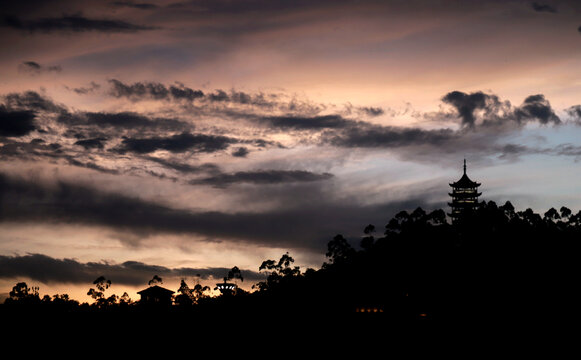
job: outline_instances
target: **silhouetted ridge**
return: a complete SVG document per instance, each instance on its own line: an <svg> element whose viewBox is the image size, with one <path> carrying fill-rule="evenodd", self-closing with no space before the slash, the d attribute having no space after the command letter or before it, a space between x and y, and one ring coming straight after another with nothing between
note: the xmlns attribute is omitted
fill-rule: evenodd
<svg viewBox="0 0 581 360"><path fill-rule="evenodd" d="M218 285L227 284L221 295L212 297L208 294L209 288L198 284L192 289L183 281L165 312L178 318L191 314L198 317L238 316L242 314L257 316L292 315L325 316L331 318L369 316L401 321L446 320L537 319L555 316L566 316L579 299L576 290L578 267L579 242L581 238L581 211L575 214L567 207L552 208L540 216L531 209L517 212L509 201L500 206L490 201L476 204L473 216L465 217L459 222L449 223L443 210L426 211L421 208L397 213L380 233L372 223L364 227L359 247L352 246L353 240L338 234L328 243L327 260L318 270L312 269L301 270L288 252L277 260L264 260L259 269L267 274L265 280L254 285L251 293L242 289L235 284L243 279L243 272L235 266ZM37 288L30 288L24 283L16 284L2 308L4 314L18 314L18 308L29 313L50 312L74 314L103 313L146 315L152 307L144 307L143 301L133 301L126 296L104 295L112 281L100 276L89 291L94 300L93 304L80 304L65 295L39 297ZM157 285L162 279L154 277L147 292L162 288ZM167 289L156 292L167 295L174 291Z"/></svg>

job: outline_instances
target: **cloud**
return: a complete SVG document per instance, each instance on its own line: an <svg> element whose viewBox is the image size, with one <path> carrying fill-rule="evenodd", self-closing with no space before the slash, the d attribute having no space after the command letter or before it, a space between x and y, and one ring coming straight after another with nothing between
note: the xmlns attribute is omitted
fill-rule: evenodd
<svg viewBox="0 0 581 360"><path fill-rule="evenodd" d="M302 170L261 170L259 171L242 171L229 174L224 173L201 179L192 180L189 184L194 184L211 185L215 187L226 187L233 184L242 183L247 183L265 185L298 182L307 182L327 180L333 177L333 174L327 173L318 174Z"/></svg>
<svg viewBox="0 0 581 360"><path fill-rule="evenodd" d="M143 159L157 163L167 168L186 174L209 173L220 173L220 167L215 164L209 163L198 165L191 165L186 163L173 161L161 158L147 156Z"/></svg>
<svg viewBox="0 0 581 360"><path fill-rule="evenodd" d="M155 82L138 82L131 84L126 84L116 79L112 79L108 82L112 85L109 94L118 98L124 97L135 101L144 99L146 98L158 100L168 100L172 99L177 100L185 100L192 101L196 99L204 97L204 93L200 90L195 90L178 83L175 85L171 85L168 87L163 84Z"/></svg>
<svg viewBox="0 0 581 360"><path fill-rule="evenodd" d="M561 122L559 117L554 112L548 100L541 94L527 96L522 105L515 110L514 113L518 122L528 121L536 119L542 124L546 124L551 123L558 124Z"/></svg>
<svg viewBox="0 0 581 360"><path fill-rule="evenodd" d="M38 75L42 73L53 72L61 72L62 70L61 66L57 65L49 66L45 66L33 61L25 61L19 64L18 68L21 73L26 73L32 75Z"/></svg>
<svg viewBox="0 0 581 360"><path fill-rule="evenodd" d="M557 13L557 8L547 4L542 4L535 2L534 1L531 5L534 10L538 12L542 12Z"/></svg>
<svg viewBox="0 0 581 360"><path fill-rule="evenodd" d="M14 109L32 111L44 111L54 113L60 113L68 111L65 106L58 104L34 91L26 91L21 93L12 93L2 96L7 107Z"/></svg>
<svg viewBox="0 0 581 360"><path fill-rule="evenodd" d="M89 149L103 149L104 147L104 143L109 139L102 137L98 137L100 138L95 138L79 140L74 143L74 145L78 145L83 147L88 150Z"/></svg>
<svg viewBox="0 0 581 360"><path fill-rule="evenodd" d="M379 116L384 114L385 112L382 108L378 107L359 107L358 110L359 111L369 116Z"/></svg>
<svg viewBox="0 0 581 360"><path fill-rule="evenodd" d="M4 106L0 105L0 136L13 137L20 137L28 134L36 129L34 112L26 110L20 111L12 111L5 108Z"/></svg>
<svg viewBox="0 0 581 360"><path fill-rule="evenodd" d="M260 117L256 119L262 123L272 127L284 129L307 130L316 130L332 128L343 128L354 123L353 121L345 119L339 115L323 115L321 116L314 116L310 117L298 116L280 116Z"/></svg>
<svg viewBox="0 0 581 360"><path fill-rule="evenodd" d="M81 125L96 126L100 128L122 128L127 129L144 128L173 131L180 130L193 127L193 126L179 120L175 119L160 118L156 117L153 118L132 112L121 112L117 113L99 112L83 112L71 113L67 111L60 114L57 120L62 123L70 126L77 125Z"/></svg>
<svg viewBox="0 0 581 360"><path fill-rule="evenodd" d="M459 135L450 129L425 130L418 128L409 128L373 125L368 123L358 122L342 129L322 132L321 141L325 144L341 147L380 148L395 148L400 147L425 145L430 146L443 146L457 139Z"/></svg>
<svg viewBox="0 0 581 360"><path fill-rule="evenodd" d="M209 103L222 103L227 104L232 103L262 107L274 107L278 104L274 101L278 95L261 93L255 94L249 94L241 91L231 90L227 92L221 89L217 89L210 93L204 93L202 90L190 88L179 82L168 86L158 82L147 81L131 83L125 83L116 79L109 79L111 87L108 94L117 98L126 98L132 101L153 100L183 101L192 102L196 100ZM298 104L292 103L288 107L298 106Z"/></svg>
<svg viewBox="0 0 581 360"><path fill-rule="evenodd" d="M497 96L486 94L480 91L468 94L460 91L452 91L444 96L442 99L443 102L450 104L455 107L461 119L461 125L468 127L474 127L476 122L474 112L481 109L488 110L499 107L500 102Z"/></svg>
<svg viewBox="0 0 581 360"><path fill-rule="evenodd" d="M118 264L106 262L92 262L82 263L74 259L58 259L40 254L29 254L21 256L8 256L0 255L0 277L7 279L24 277L47 284L53 283L76 284L86 284L87 288L91 287L94 280L100 276L104 276L114 284L146 287L148 282L155 274L163 279L170 278L181 278L198 276L202 279L221 279L228 274L229 269L220 267L204 268L171 268L134 261L128 261ZM256 271L241 269L246 281L260 281L265 277Z"/></svg>
<svg viewBox="0 0 581 360"><path fill-rule="evenodd" d="M573 116L574 121L577 125L581 125L581 105L575 105L566 109L566 111L572 118Z"/></svg>
<svg viewBox="0 0 581 360"><path fill-rule="evenodd" d="M232 156L237 157L245 157L249 154L249 150L245 147L239 147L239 148L235 150L232 154Z"/></svg>
<svg viewBox="0 0 581 360"><path fill-rule="evenodd" d="M537 121L542 124L549 124L547 123L559 124L560 120L552 108L548 100L541 94L532 95L528 96L520 106L514 107L507 101L501 101L495 94L487 94L480 91L472 93L466 93L459 91L453 91L443 96L442 101L451 105L455 108L461 120L461 125L466 128L475 128L476 126L495 127L501 127L511 123L518 125L533 121Z"/></svg>
<svg viewBox="0 0 581 360"><path fill-rule="evenodd" d="M147 3L136 3L129 1L116 1L111 3L113 5L119 7L127 7L142 10L150 10L154 9L159 8L159 6L155 4Z"/></svg>
<svg viewBox="0 0 581 360"><path fill-rule="evenodd" d="M65 86L66 89L74 92L80 95L85 95L93 93L101 87L98 83L91 81L90 86L86 87L69 88L68 86Z"/></svg>
<svg viewBox="0 0 581 360"><path fill-rule="evenodd" d="M224 150L233 143L237 143L236 139L218 135L195 134L184 132L183 133L166 137L136 138L124 137L121 146L115 150L120 153L132 152L142 154L151 153L157 150L166 150L175 153L180 153L188 151L203 153L210 153Z"/></svg>
<svg viewBox="0 0 581 360"><path fill-rule="evenodd" d="M270 247L299 248L323 251L328 241L339 232L350 233L373 221L382 222L400 210L421 206L426 207L426 201L432 194L426 190L420 196L411 196L409 200L363 206L355 201L336 202L322 196L321 201L304 203L300 206L286 208L282 206L270 211L260 212L238 212L232 213L216 211L193 212L185 209L177 209L149 201L120 194L100 191L93 188L62 182L52 184L43 184L20 178L12 178L0 173L0 221L23 223L52 223L81 224L106 227L122 232L130 232L143 238L151 234L167 233L172 234L194 234L218 241L233 241ZM287 187L284 191L289 197L294 190L293 198L300 196L310 199L317 198L320 190L319 186L306 188L302 185L295 188Z"/></svg>
<svg viewBox="0 0 581 360"><path fill-rule="evenodd" d="M8 27L32 33L69 32L86 32L123 33L131 33L141 31L157 29L156 27L150 26L137 25L120 20L108 19L92 19L79 15L64 15L60 17L48 18L41 18L33 20L26 20L13 16L8 16L3 19L2 25Z"/></svg>
<svg viewBox="0 0 581 360"><path fill-rule="evenodd" d="M112 174L116 175L120 173L119 170L106 168L97 164L93 162L86 162L80 161L72 157L68 156L64 156L64 157L70 165L89 169L108 174Z"/></svg>

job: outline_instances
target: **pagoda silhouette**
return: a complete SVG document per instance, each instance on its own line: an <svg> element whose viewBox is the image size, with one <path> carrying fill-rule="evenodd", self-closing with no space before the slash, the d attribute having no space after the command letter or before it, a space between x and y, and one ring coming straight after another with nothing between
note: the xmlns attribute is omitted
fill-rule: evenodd
<svg viewBox="0 0 581 360"><path fill-rule="evenodd" d="M451 213L447 214L452 218L452 222L455 223L467 214L472 212L478 206L478 198L481 194L477 189L481 184L473 181L466 175L466 161L464 158L463 175L457 182L449 184L452 188L452 193L448 193L452 198L452 202L448 203L451 208Z"/></svg>

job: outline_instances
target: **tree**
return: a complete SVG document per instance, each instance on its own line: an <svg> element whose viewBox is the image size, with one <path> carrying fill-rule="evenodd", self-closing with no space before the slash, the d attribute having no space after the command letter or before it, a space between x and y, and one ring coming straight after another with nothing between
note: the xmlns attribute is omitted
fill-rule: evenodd
<svg viewBox="0 0 581 360"><path fill-rule="evenodd" d="M561 218L569 219L572 214L572 211L568 208L564 206L563 206L560 208Z"/></svg>
<svg viewBox="0 0 581 360"><path fill-rule="evenodd" d="M361 239L360 245L363 249L368 250L373 246L375 240L373 235L371 234L375 232L375 226L371 224L368 224L364 229L364 234L367 235Z"/></svg>
<svg viewBox="0 0 581 360"><path fill-rule="evenodd" d="M160 284L164 283L163 282L162 278L157 275L154 275L153 277L148 283L149 286Z"/></svg>
<svg viewBox="0 0 581 360"><path fill-rule="evenodd" d="M16 301L21 300L29 296L30 289L25 282L20 282L15 285L12 289L9 294L10 298Z"/></svg>
<svg viewBox="0 0 581 360"><path fill-rule="evenodd" d="M225 277L225 281L227 281L238 278L239 280L243 282L243 278L240 269L236 266L234 266L228 273L226 279Z"/></svg>
<svg viewBox="0 0 581 360"><path fill-rule="evenodd" d="M559 213L554 207L552 207L546 212L545 212L544 216L545 220L549 220L554 221L560 219L561 217Z"/></svg>
<svg viewBox="0 0 581 360"><path fill-rule="evenodd" d="M29 288L26 282L20 282L15 285L9 293L9 299L6 300L6 302L25 304L40 303L39 291L39 287L35 287Z"/></svg>
<svg viewBox="0 0 581 360"><path fill-rule="evenodd" d="M131 304L132 301L127 292L124 292L122 296L119 299L120 306L121 305L127 305Z"/></svg>
<svg viewBox="0 0 581 360"><path fill-rule="evenodd" d="M101 276L94 280L93 283L97 289L90 288L87 294L92 297L95 301L95 305L98 307L103 307L114 304L117 300L117 296L113 294L110 297L106 298L104 294L107 289L112 285L111 281L107 279L103 276Z"/></svg>
<svg viewBox="0 0 581 360"><path fill-rule="evenodd" d="M328 250L326 256L330 259L332 264L338 263L345 262L351 259L356 252L342 235L338 233L328 244Z"/></svg>
<svg viewBox="0 0 581 360"><path fill-rule="evenodd" d="M258 287L262 291L273 287L284 281L288 281L293 278L300 276L300 268L297 266L291 267L295 260L287 252L281 256L278 262L274 260L269 260L263 261L259 268L259 271L268 270L270 272L267 278L266 282L260 282L254 287Z"/></svg>

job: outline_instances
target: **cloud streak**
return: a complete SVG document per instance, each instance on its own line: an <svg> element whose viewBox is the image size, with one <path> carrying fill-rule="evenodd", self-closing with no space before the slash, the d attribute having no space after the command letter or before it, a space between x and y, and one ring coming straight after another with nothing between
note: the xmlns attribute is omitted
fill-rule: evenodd
<svg viewBox="0 0 581 360"><path fill-rule="evenodd" d="M166 150L175 153L182 153L188 151L196 153L211 153L227 149L232 143L236 143L238 140L228 137L215 135L195 134L185 132L180 134L165 137L135 138L125 137L122 141L121 146L114 151L124 154L130 152L141 154L146 154L154 152L158 150Z"/></svg>
<svg viewBox="0 0 581 360"><path fill-rule="evenodd" d="M329 173L325 173L319 174L302 170L263 170L261 171L243 171L230 174L219 174L201 179L191 180L189 184L204 185L210 185L216 187L226 187L230 185L241 183L247 183L263 185L281 184L285 183L302 182L311 182L331 179L333 175Z"/></svg>
<svg viewBox="0 0 581 360"><path fill-rule="evenodd" d="M21 73L25 73L31 75L38 75L42 73L47 73L54 72L58 73L62 71L62 67L58 65L45 66L33 61L25 61L18 65L18 69Z"/></svg>
<svg viewBox="0 0 581 360"><path fill-rule="evenodd" d="M174 278L198 277L203 280L220 279L227 275L230 269L218 267L206 268L171 268L134 261L128 261L118 264L114 264L107 262L92 262L82 263L73 259L57 259L45 255L32 253L22 256L8 256L0 255L0 278L20 278L24 277L47 284L70 284L85 285L90 288L94 280L100 276L104 276L114 284L146 287L148 282L156 274L163 279ZM264 276L256 271L242 269L243 276L248 281L258 281L263 280Z"/></svg>
<svg viewBox="0 0 581 360"><path fill-rule="evenodd" d="M24 223L61 223L100 226L145 237L151 234L193 234L217 241L233 241L263 246L323 250L331 237L338 232L352 231L375 219L383 221L388 215L403 209L428 204L430 195L424 192L421 197L414 197L403 202L397 201L384 204L360 205L353 201L339 202L329 199L307 206L290 206L264 212L229 212L211 211L194 212L184 209L172 208L150 201L63 182L50 185L36 183L0 174L0 221ZM317 197L315 194L307 195L309 191L320 191L315 188L298 187L285 189L289 196Z"/></svg>
<svg viewBox="0 0 581 360"><path fill-rule="evenodd" d="M43 33L60 32L71 33L92 32L115 33L134 33L139 31L143 31L156 29L156 27L133 24L125 21L112 19L93 19L85 17L81 15L64 15L60 17L41 18L30 20L24 20L15 16L6 16L2 23L3 26L24 31L31 34L36 33Z"/></svg>

